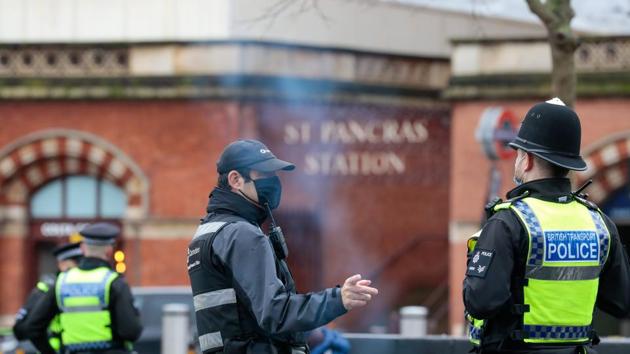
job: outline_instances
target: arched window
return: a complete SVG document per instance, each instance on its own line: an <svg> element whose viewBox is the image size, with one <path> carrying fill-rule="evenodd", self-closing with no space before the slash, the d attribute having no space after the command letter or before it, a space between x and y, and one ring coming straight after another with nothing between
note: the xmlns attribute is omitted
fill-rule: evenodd
<svg viewBox="0 0 630 354"><path fill-rule="evenodd" d="M31 197L30 206L31 218L123 218L127 203L127 197L123 190L109 181L88 176L67 176L52 181L41 188Z"/></svg>

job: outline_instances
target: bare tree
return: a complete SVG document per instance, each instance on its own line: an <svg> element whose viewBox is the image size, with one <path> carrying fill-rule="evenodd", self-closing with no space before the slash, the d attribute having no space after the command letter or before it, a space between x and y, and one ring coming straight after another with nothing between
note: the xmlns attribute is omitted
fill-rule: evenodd
<svg viewBox="0 0 630 354"><path fill-rule="evenodd" d="M548 0L544 1L538 0L526 0L530 10L540 18L547 30L551 50L553 67L552 68L552 91L554 95L561 98L568 106L573 107L576 99L576 76L575 69L574 54L579 45L578 41L571 28L570 23L575 14L571 7L570 0Z"/></svg>

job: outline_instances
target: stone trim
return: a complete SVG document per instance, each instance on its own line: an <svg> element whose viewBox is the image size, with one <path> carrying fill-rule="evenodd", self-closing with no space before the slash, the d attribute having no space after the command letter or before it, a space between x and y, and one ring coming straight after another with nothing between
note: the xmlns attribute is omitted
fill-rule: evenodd
<svg viewBox="0 0 630 354"><path fill-rule="evenodd" d="M39 131L23 137L3 147L0 151L0 190L6 191L0 196L2 204L27 204L29 195L38 188L51 180L63 175L81 174L102 177L121 187L126 191L128 199L128 210L133 210L133 217L141 219L148 215L150 181L135 162L114 145L99 137L85 132L63 129L50 130Z"/></svg>
<svg viewBox="0 0 630 354"><path fill-rule="evenodd" d="M165 219L152 218L145 219L140 222L129 221L125 221L123 227L123 234L129 239L136 239L138 238L143 240L147 239L156 240L181 239L192 239L199 225L199 218L189 219Z"/></svg>

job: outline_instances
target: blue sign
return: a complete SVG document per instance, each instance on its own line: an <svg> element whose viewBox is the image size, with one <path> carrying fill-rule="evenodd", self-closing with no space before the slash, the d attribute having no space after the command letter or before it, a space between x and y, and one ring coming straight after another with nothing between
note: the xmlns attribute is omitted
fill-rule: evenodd
<svg viewBox="0 0 630 354"><path fill-rule="evenodd" d="M595 261L599 261L599 239L596 231L547 231L544 233L545 241L545 262L574 262Z"/></svg>

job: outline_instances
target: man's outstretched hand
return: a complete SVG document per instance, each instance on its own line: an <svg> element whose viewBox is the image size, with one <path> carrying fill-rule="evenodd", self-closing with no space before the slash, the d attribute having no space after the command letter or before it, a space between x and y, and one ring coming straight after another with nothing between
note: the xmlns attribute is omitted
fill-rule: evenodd
<svg viewBox="0 0 630 354"><path fill-rule="evenodd" d="M374 296L378 294L378 289L369 286L372 282L369 280L363 280L359 274L356 274L346 279L341 289L341 294L344 307L349 311L353 309L353 308L365 306L372 298Z"/></svg>

